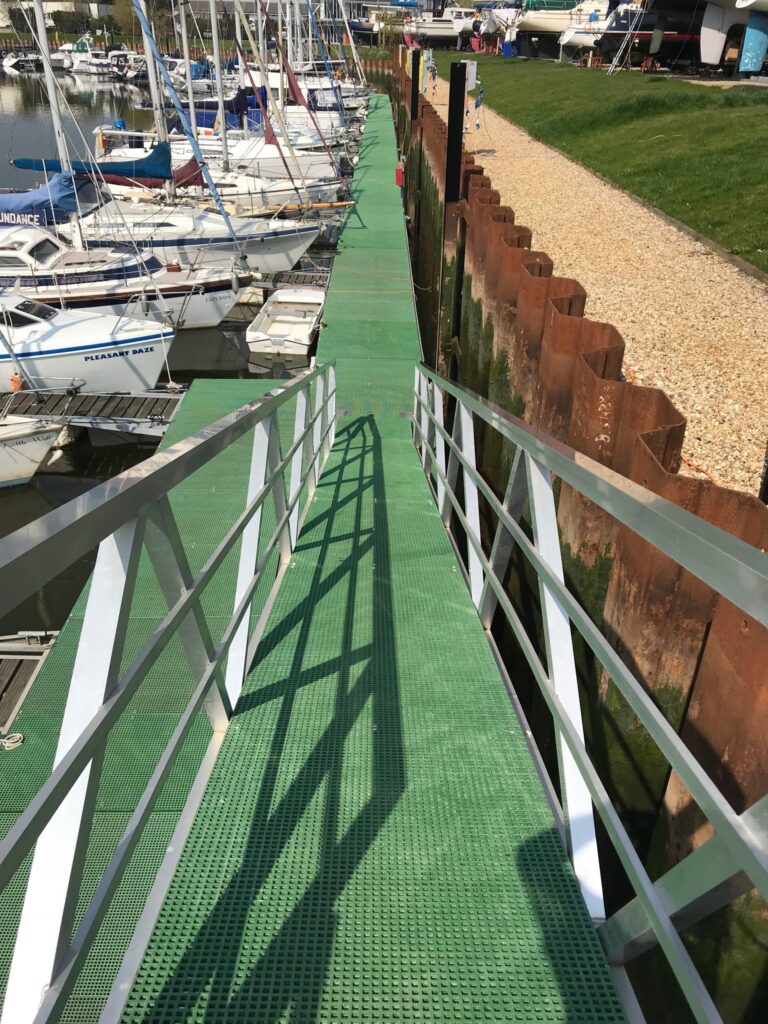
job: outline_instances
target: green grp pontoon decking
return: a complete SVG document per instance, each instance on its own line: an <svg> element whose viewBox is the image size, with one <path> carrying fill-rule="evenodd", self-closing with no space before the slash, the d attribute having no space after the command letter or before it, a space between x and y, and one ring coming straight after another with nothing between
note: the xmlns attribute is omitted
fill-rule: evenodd
<svg viewBox="0 0 768 1024"><path fill-rule="evenodd" d="M352 190L359 204L348 218L332 277L318 357L336 360L339 418L336 441L124 1013L130 1024L178 1024L182 1022L372 1024L403 1022L615 1022L625 1018L532 761L414 449L409 421L418 338L399 190L394 186L395 142L388 102L374 97ZM210 731L202 718L166 788L68 1007L66 1020L96 1021L153 875L166 846ZM173 657L167 658L111 744L86 881L105 860L188 692L176 693ZM201 561L222 533L213 528L244 505L249 446L239 443L178 491L175 510ZM9 825L49 769L63 700L62 683L78 637L76 614L31 696L17 727L32 737L37 717L48 716L35 756L31 742L15 767L17 807L0 806ZM254 382L198 382L184 401L170 439L182 437L258 394ZM142 637L163 611L146 580L145 628ZM225 621L231 613L231 594L209 597Z"/></svg>

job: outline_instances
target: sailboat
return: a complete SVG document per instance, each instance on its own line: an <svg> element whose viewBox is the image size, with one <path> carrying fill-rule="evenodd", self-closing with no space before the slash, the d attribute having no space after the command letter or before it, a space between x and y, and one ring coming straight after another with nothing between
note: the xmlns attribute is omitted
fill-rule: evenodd
<svg viewBox="0 0 768 1024"><path fill-rule="evenodd" d="M72 248L45 228L21 226L0 231L0 288L30 294L39 302L59 308L99 310L104 313L121 314L130 303L132 316L143 318L166 320L179 329L218 326L235 305L240 288L251 284L251 275L234 273L227 269L183 267L179 264L164 266L156 256L137 254L131 246L118 244L86 250Z"/></svg>
<svg viewBox="0 0 768 1024"><path fill-rule="evenodd" d="M162 205L150 202L135 203L117 199L111 199L91 212L81 215L79 227L89 247L113 247L119 237L128 230L136 247L143 253L153 253L167 263L178 263L197 267L231 265L236 259L242 259L249 269L262 274L272 274L292 270L321 232L317 222L273 219L266 223L238 217L229 217L237 236L237 243L228 233L220 215L215 211L193 207ZM59 228L59 236L69 237L68 224Z"/></svg>
<svg viewBox="0 0 768 1024"><path fill-rule="evenodd" d="M129 246L114 244L107 248L88 249L79 230L77 199L72 181L73 170L89 171L90 163L79 165L71 162L63 133L56 86L51 68L42 2L34 0L34 8L59 156L59 167L72 191L70 197L70 229L73 245L68 245L48 230L37 226L19 226L0 231L0 288L31 292L37 301L62 308L98 309L106 313L122 313L129 302L135 316L169 321L177 328L200 328L217 326L235 305L240 287L250 284L251 275L234 273L234 269L182 267L178 264L163 266L155 256L145 256ZM0 214L39 222L51 202L49 185L28 193L0 196Z"/></svg>
<svg viewBox="0 0 768 1024"><path fill-rule="evenodd" d="M174 339L173 328L160 322L120 315L56 309L32 299L28 295L0 290L0 392L11 390L16 372L29 387L37 390L77 388L82 391L96 393L141 391L154 388L163 369L168 351Z"/></svg>

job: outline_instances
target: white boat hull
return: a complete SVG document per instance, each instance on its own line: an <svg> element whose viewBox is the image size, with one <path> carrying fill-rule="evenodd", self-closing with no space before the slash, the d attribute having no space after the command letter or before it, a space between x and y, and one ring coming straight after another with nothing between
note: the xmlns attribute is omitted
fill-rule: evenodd
<svg viewBox="0 0 768 1024"><path fill-rule="evenodd" d="M85 381L81 388L83 392L101 393L142 391L154 388L164 367L166 355L173 340L170 331L165 337L156 330L133 331L132 336L119 336L80 346L80 352L74 349L57 351L55 345L21 346L15 347L15 357L25 374L40 388L63 388L72 382ZM9 390L14 367L10 357L3 353L0 357L0 371L6 379L0 378L0 391Z"/></svg>
<svg viewBox="0 0 768 1024"><path fill-rule="evenodd" d="M44 424L30 418L10 416L0 421L0 488L24 484L30 480L47 456L61 429L60 425L52 424Z"/></svg>
<svg viewBox="0 0 768 1024"><path fill-rule="evenodd" d="M325 291L315 288L286 288L273 293L246 331L246 342L248 349L249 370L256 372L272 369L277 362L289 369L308 365L311 350L319 325L325 300Z"/></svg>
<svg viewBox="0 0 768 1024"><path fill-rule="evenodd" d="M166 322L173 325L177 330L190 329L201 329L218 326L226 317L237 302L237 292L232 287L225 289L205 293L199 292L189 292L182 295L164 296L162 301L158 300L154 294L148 294L139 301L133 302L129 308L130 318ZM88 310L97 309L101 312L118 316L126 310L125 300L110 302L108 300L95 306L87 305ZM68 308L78 308L77 303L68 301Z"/></svg>
<svg viewBox="0 0 768 1024"><path fill-rule="evenodd" d="M518 32L538 34L555 34L559 35L570 28L580 26L587 22L589 15L593 12L597 12L601 20L606 18L607 10L607 0L599 0L595 3L583 2L570 10L558 11L549 10L531 11L524 11L515 26Z"/></svg>
<svg viewBox="0 0 768 1024"><path fill-rule="evenodd" d="M320 232L319 228L314 226L266 238L257 237L242 241L242 251L250 270L264 274L280 273L293 269ZM239 255L232 240L228 239L203 246L186 246L181 244L165 246L161 249L153 248L153 252L166 261L176 261L197 266L218 265L232 262Z"/></svg>

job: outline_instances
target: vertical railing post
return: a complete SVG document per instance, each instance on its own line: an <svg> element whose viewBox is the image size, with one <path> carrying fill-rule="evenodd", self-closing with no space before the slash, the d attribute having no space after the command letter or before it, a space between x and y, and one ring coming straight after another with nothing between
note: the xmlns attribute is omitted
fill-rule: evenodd
<svg viewBox="0 0 768 1024"><path fill-rule="evenodd" d="M329 402L328 411L330 430L328 445L328 453L333 446L335 440L336 428L336 375L335 366L331 365L328 368L328 390Z"/></svg>
<svg viewBox="0 0 768 1024"><path fill-rule="evenodd" d="M305 440L292 455L290 468L289 503L293 503L289 517L291 550L295 546L297 537L299 513L299 502L298 498L303 484L303 478L306 465L307 444ZM308 384L297 393L292 446L296 444L310 422L310 397Z"/></svg>
<svg viewBox="0 0 768 1024"><path fill-rule="evenodd" d="M561 777L561 793L571 859L585 901L592 918L597 920L605 917L600 869L591 796L574 758L558 732L558 755ZM582 743L584 742L583 726L569 616L540 578L539 587L547 661L552 686ZM526 453L525 457L534 543L541 557L559 580L564 581L562 559L554 496L550 471Z"/></svg>
<svg viewBox="0 0 768 1024"><path fill-rule="evenodd" d="M445 497L445 486L440 472L444 476L446 472L446 443L441 430L444 426L443 419L443 390L433 381L432 398L432 411L435 423L434 436L434 448L437 465L440 471L437 475L436 486L438 508L441 508Z"/></svg>
<svg viewBox="0 0 768 1024"><path fill-rule="evenodd" d="M240 624L230 647L225 678L225 686L232 708L236 707L249 667L247 663L247 653L250 631L250 610ZM244 594L254 575L258 554L263 504L255 513L243 531L235 590L234 609L238 608ZM272 414L254 426L250 466L246 497L246 507L250 504L265 485L266 479L269 442L273 419Z"/></svg>
<svg viewBox="0 0 768 1024"><path fill-rule="evenodd" d="M463 466L464 498L464 511L470 529L479 542L481 537L477 484L467 470ZM461 448L466 461L472 469L476 470L476 463L473 414L461 403L456 411L461 423ZM482 563L472 544L468 542L467 549L469 579L471 596L475 607L479 608L483 585L483 576Z"/></svg>
<svg viewBox="0 0 768 1024"><path fill-rule="evenodd" d="M461 419L457 405L455 409L451 434L453 444L450 449L446 473L447 484L442 503L439 508L441 519L446 529L450 529L453 507L448 494L455 494L460 462L456 453L455 448L461 449Z"/></svg>
<svg viewBox="0 0 768 1024"><path fill-rule="evenodd" d="M70 942L97 793L103 750L86 768L61 803L37 841L20 920L1 1018L4 1024L26 1024L34 1019L45 989L56 974ZM55 768L110 694L118 677L146 522L143 516L131 520L102 542L99 547L54 760Z"/></svg>
<svg viewBox="0 0 768 1024"><path fill-rule="evenodd" d="M419 379L419 400L418 410L421 435L421 453L422 465L426 474L429 475L431 469L428 465L429 455L428 449L429 435L429 418L425 405L429 405L429 383L427 378L422 374Z"/></svg>
<svg viewBox="0 0 768 1024"><path fill-rule="evenodd" d="M277 470L282 460L282 447L281 443L279 419L276 418L269 434L267 457L267 476L272 482L272 491L276 520L279 524L285 517L288 505L284 474L284 470ZM279 560L281 565L287 565L290 561L293 547L291 538L290 523L286 522L280 531L279 542Z"/></svg>
<svg viewBox="0 0 768 1024"><path fill-rule="evenodd" d="M421 371L417 364L414 369L414 382L413 405L412 421L413 425L412 429L414 444L418 451L421 449L421 439L416 424L420 424L419 413L420 409L419 404L419 399L421 392L421 388L420 384L421 378Z"/></svg>
<svg viewBox="0 0 768 1024"><path fill-rule="evenodd" d="M318 376L316 381L313 410L314 418L311 440L311 467L308 482L308 501L314 495L322 468L323 462L323 455L322 451L324 434L327 426L327 405L325 391L325 374Z"/></svg>

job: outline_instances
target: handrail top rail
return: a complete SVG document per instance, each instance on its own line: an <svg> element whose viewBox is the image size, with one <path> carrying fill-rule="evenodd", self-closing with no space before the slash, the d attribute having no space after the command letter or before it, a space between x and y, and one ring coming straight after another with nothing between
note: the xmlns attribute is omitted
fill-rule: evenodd
<svg viewBox="0 0 768 1024"><path fill-rule="evenodd" d="M329 360L227 414L208 426L91 489L0 540L0 578L13 579L13 586L0 586L0 615L5 614L78 559L86 554L133 516L163 496L291 399L319 376L324 376L336 361Z"/></svg>
<svg viewBox="0 0 768 1024"><path fill-rule="evenodd" d="M489 400L420 363L417 371L454 398L598 506L764 625L768 626L768 554L585 455L516 417Z"/></svg>

